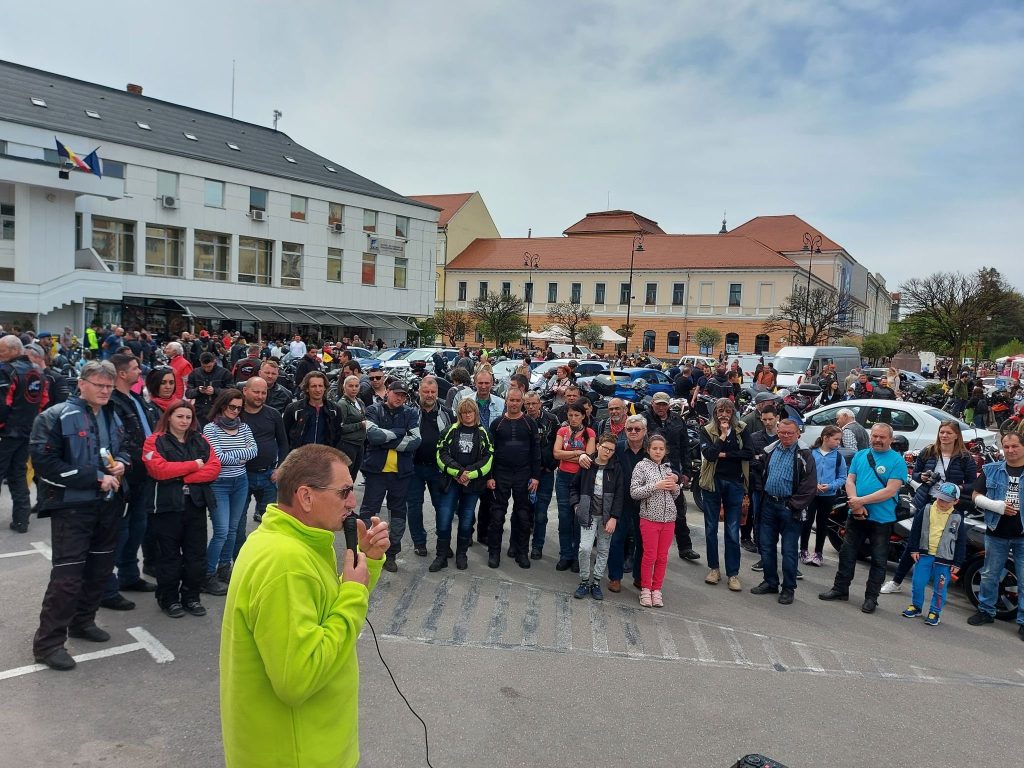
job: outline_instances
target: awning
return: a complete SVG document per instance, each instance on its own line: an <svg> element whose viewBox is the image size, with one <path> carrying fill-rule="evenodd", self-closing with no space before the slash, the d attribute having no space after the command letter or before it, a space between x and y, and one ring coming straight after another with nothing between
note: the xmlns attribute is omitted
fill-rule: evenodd
<svg viewBox="0 0 1024 768"><path fill-rule="evenodd" d="M310 308L306 313L310 315L320 326L340 326L345 324L332 314L325 311L312 308Z"/></svg>
<svg viewBox="0 0 1024 768"><path fill-rule="evenodd" d="M215 302L209 302L210 306L223 314L230 319L247 321L259 319L254 314L243 305L233 303Z"/></svg>
<svg viewBox="0 0 1024 768"><path fill-rule="evenodd" d="M625 342L626 338L617 333L605 324L602 328L602 336L601 338L602 342L607 342L616 344Z"/></svg>
<svg viewBox="0 0 1024 768"><path fill-rule="evenodd" d="M399 326L393 322L391 318L381 316L374 314L363 314L362 316L366 319L370 327L375 328L382 328L399 329Z"/></svg>
<svg viewBox="0 0 1024 768"><path fill-rule="evenodd" d="M177 301L183 308L187 314L193 317L221 319L227 319L228 316L215 309L211 304L205 302L179 299Z"/></svg>
<svg viewBox="0 0 1024 768"><path fill-rule="evenodd" d="M261 322L278 323L286 322L282 316L271 307L253 306L248 306L245 308Z"/></svg>
<svg viewBox="0 0 1024 768"><path fill-rule="evenodd" d="M297 308L287 307L275 307L275 311L283 317L285 321L294 324L318 324L315 320L303 311Z"/></svg>
<svg viewBox="0 0 1024 768"><path fill-rule="evenodd" d="M363 319L349 313L345 313L334 311L331 314L339 320L338 324L347 327L361 327L369 325Z"/></svg>
<svg viewBox="0 0 1024 768"><path fill-rule="evenodd" d="M417 332L419 331L419 327L408 318L396 316L389 316L387 320L398 325L400 329Z"/></svg>

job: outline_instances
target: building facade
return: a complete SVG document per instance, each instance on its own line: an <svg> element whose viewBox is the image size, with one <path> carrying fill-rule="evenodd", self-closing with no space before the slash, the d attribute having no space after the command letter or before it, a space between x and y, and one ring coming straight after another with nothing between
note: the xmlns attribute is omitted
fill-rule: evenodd
<svg viewBox="0 0 1024 768"><path fill-rule="evenodd" d="M0 242L0 321L58 330L67 325L79 332L94 319L169 335L201 328L239 330L249 337L294 333L333 338L356 334L395 343L416 331L412 319L433 313L437 208L406 198L302 147L282 132L142 96L140 87L125 92L0 61L0 198L3 238ZM104 177L66 167L56 152L55 137L81 157L99 144Z"/></svg>

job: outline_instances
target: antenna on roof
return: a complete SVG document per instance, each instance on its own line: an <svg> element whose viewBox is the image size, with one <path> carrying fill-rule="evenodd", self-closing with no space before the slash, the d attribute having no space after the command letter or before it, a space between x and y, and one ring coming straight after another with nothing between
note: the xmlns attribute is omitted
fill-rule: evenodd
<svg viewBox="0 0 1024 768"><path fill-rule="evenodd" d="M532 227L528 229L528 239L531 238L532 238Z"/></svg>
<svg viewBox="0 0 1024 768"><path fill-rule="evenodd" d="M610 191L608 191L607 194L607 201L606 206L607 204L606 210L611 210L610 201Z"/></svg>
<svg viewBox="0 0 1024 768"><path fill-rule="evenodd" d="M719 234L727 234L728 232L726 224L726 211L723 211L722 227Z"/></svg>
<svg viewBox="0 0 1024 768"><path fill-rule="evenodd" d="M273 129L276 133L279 119L284 115L280 110L276 109L273 112Z"/></svg>
<svg viewBox="0 0 1024 768"><path fill-rule="evenodd" d="M232 69L231 92L231 117L234 118L235 94L235 61L233 58L232 63Z"/></svg>

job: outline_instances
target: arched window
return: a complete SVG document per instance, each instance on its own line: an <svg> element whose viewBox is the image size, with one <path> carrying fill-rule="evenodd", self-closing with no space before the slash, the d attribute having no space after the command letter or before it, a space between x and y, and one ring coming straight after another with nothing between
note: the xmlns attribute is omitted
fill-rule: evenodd
<svg viewBox="0 0 1024 768"><path fill-rule="evenodd" d="M737 354L739 351L739 335L735 333L729 333L725 335L725 350L727 354Z"/></svg>
<svg viewBox="0 0 1024 768"><path fill-rule="evenodd" d="M667 335L667 350L669 353L678 354L679 350L680 334L676 331L670 331Z"/></svg>
<svg viewBox="0 0 1024 768"><path fill-rule="evenodd" d="M770 345L769 335L764 334L760 334L755 337L754 353L759 355L768 352Z"/></svg>
<svg viewBox="0 0 1024 768"><path fill-rule="evenodd" d="M655 350L656 334L654 330L645 330L643 336L643 351L648 352L652 352Z"/></svg>

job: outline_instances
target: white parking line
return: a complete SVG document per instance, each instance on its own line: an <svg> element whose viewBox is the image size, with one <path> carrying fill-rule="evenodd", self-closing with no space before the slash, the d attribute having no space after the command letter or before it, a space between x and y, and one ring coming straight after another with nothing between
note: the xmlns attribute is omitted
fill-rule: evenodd
<svg viewBox="0 0 1024 768"><path fill-rule="evenodd" d="M166 663L174 660L174 654L150 633L141 627L127 628L129 634L136 638L136 642L111 647L92 652L77 655L73 657L77 663L120 655L144 649L157 663ZM48 669L44 664L33 664L0 672L0 681Z"/></svg>
<svg viewBox="0 0 1024 768"><path fill-rule="evenodd" d="M43 542L32 542L31 546L41 554L48 560L52 560L52 550L50 544Z"/></svg>
<svg viewBox="0 0 1024 768"><path fill-rule="evenodd" d="M20 551L4 553L0 553L0 559L17 557L27 555L35 555L39 554L39 550L34 549Z"/></svg>

